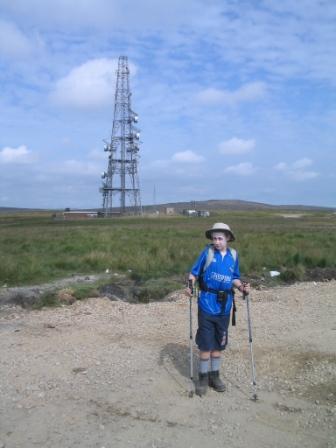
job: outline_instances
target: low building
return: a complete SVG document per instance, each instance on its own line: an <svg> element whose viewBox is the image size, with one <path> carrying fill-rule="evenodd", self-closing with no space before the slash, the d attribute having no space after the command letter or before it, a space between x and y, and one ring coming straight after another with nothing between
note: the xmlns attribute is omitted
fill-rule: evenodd
<svg viewBox="0 0 336 448"><path fill-rule="evenodd" d="M197 211L192 209L184 209L183 211L183 215L188 216L197 216Z"/></svg>
<svg viewBox="0 0 336 448"><path fill-rule="evenodd" d="M210 212L207 210L199 210L189 209L185 209L183 210L183 214L184 216L195 217L208 217L210 216Z"/></svg>
<svg viewBox="0 0 336 448"><path fill-rule="evenodd" d="M78 219L88 219L97 218L98 216L98 212L94 211L67 211L63 212L63 217L65 220Z"/></svg>
<svg viewBox="0 0 336 448"><path fill-rule="evenodd" d="M175 209L172 207L166 207L165 210L165 214L168 215L174 215L175 213Z"/></svg>
<svg viewBox="0 0 336 448"><path fill-rule="evenodd" d="M198 210L197 212L197 216L202 217L208 217L210 216L210 212L207 210Z"/></svg>

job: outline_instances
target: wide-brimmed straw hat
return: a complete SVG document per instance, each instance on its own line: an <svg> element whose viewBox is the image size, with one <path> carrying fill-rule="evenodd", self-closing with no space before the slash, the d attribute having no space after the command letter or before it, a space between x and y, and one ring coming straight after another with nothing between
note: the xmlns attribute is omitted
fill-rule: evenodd
<svg viewBox="0 0 336 448"><path fill-rule="evenodd" d="M222 232L228 235L229 235L229 237L228 242L236 240L230 228L227 224L223 223L215 223L212 228L207 230L205 233L206 238L211 239L212 237L212 233L215 232Z"/></svg>

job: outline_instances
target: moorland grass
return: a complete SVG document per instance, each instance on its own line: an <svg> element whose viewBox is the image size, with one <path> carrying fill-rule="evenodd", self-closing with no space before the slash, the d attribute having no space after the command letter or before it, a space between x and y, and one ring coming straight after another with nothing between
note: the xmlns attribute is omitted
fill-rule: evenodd
<svg viewBox="0 0 336 448"><path fill-rule="evenodd" d="M248 276L259 276L270 270L280 270L284 279L302 279L307 268L336 268L336 215L332 213L305 213L302 217L293 219L284 218L279 212L268 211L259 212L247 211L245 212L223 212L209 218L163 217L126 217L77 221L58 221L42 215L34 216L28 214L0 216L0 285L7 284L8 286L39 283L80 273L98 273L107 270L129 273L133 278L145 281L156 278L183 277L205 244L204 230L212 226L213 222L220 221L228 223L236 234L236 240L233 245L239 252L242 273Z"/></svg>

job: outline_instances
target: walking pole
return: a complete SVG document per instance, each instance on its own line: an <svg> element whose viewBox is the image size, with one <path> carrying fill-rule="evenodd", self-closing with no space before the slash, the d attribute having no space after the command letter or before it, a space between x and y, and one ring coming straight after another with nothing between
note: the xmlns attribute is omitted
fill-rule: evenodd
<svg viewBox="0 0 336 448"><path fill-rule="evenodd" d="M189 300L189 312L190 332L189 339L190 359L190 377L192 385L192 389L189 393L189 397L193 397L194 393L193 372L193 336L192 315L192 298L194 294L194 290L192 280L188 280L188 285L192 295L190 295Z"/></svg>
<svg viewBox="0 0 336 448"><path fill-rule="evenodd" d="M249 295L244 292L243 295L243 299L246 300L247 310L248 329L249 337L249 342L251 359L252 381L253 394L252 399L253 401L257 401L258 397L257 398L256 388L257 384L256 383L256 372L253 353L253 345L252 334L251 315L250 310Z"/></svg>

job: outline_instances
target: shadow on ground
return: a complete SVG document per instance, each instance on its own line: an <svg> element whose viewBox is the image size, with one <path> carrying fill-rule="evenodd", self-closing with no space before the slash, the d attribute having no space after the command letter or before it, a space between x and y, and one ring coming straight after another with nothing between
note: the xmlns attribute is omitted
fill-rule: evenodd
<svg viewBox="0 0 336 448"><path fill-rule="evenodd" d="M177 372L181 375L186 378L190 378L190 350L189 346L182 344L173 343L169 343L164 346L160 351L159 364L160 366L173 366ZM197 364L196 362L197 358L193 351L193 367L194 375L196 370ZM170 367L168 372L171 372L171 367Z"/></svg>

